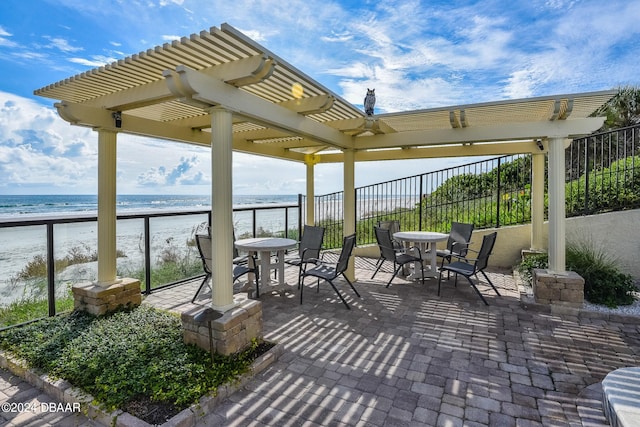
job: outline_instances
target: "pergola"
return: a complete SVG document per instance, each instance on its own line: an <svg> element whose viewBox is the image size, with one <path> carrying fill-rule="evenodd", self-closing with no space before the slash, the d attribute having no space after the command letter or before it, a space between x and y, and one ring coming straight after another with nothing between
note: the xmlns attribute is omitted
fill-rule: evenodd
<svg viewBox="0 0 640 427"><path fill-rule="evenodd" d="M591 133L602 125L604 118L588 117L617 92L611 91L573 94L445 107L369 116L282 59L227 24L151 49L36 90L34 94L61 101L55 104L60 116L71 124L92 127L98 132L98 285L116 282L116 155L117 135L121 132L211 147L212 197L213 257L217 265L213 277L212 306L221 312L233 307L231 266L232 260L232 150L304 163L307 169L307 223L313 223L314 164L338 162L344 164L344 235L355 232L355 201L354 178L355 162L388 160L525 153L533 153L532 220L531 248L542 249L544 212L544 154L549 153L549 248L550 270L559 273L565 272L564 149L572 138Z"/></svg>

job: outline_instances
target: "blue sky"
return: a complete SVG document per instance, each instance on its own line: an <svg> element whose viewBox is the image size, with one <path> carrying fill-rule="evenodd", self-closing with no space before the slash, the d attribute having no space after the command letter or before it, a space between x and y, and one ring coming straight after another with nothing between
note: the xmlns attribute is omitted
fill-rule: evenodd
<svg viewBox="0 0 640 427"><path fill-rule="evenodd" d="M1 0L0 5L0 189L0 194L95 194L97 190L97 134L89 129L73 127L56 116L51 100L33 96L34 90L87 70L191 34L227 22L360 108L367 88L376 88L378 113L537 96L612 89L624 85L639 86L640 30L640 0L626 0L424 1L240 0L230 1L211 0ZM209 194L210 158L208 149L123 135L118 140L118 194ZM235 153L234 158L234 193L239 194L293 194L306 191L304 165ZM463 162L459 159L364 163L356 166L356 186L439 169ZM338 165L316 166L316 194L342 190L342 168Z"/></svg>

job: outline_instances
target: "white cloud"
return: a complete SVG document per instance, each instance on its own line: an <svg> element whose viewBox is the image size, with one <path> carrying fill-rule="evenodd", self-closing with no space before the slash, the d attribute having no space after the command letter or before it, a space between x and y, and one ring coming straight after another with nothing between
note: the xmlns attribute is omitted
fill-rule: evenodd
<svg viewBox="0 0 640 427"><path fill-rule="evenodd" d="M334 33L333 31L331 36L323 36L322 35L321 40L327 42L334 42L339 43L348 41L353 39L353 35L348 32L338 33Z"/></svg>
<svg viewBox="0 0 640 427"><path fill-rule="evenodd" d="M96 56L91 59L78 57L72 57L68 59L70 63L71 62L77 64L82 65L93 68L102 66L113 62L117 60L117 59L109 57L100 56Z"/></svg>
<svg viewBox="0 0 640 427"><path fill-rule="evenodd" d="M13 48L18 46L18 44L8 38L13 36L13 34L12 34L7 31L1 26L0 27L0 47L2 46L4 47Z"/></svg>
<svg viewBox="0 0 640 427"><path fill-rule="evenodd" d="M95 192L95 164L97 153L89 138L92 132L85 128L72 128L60 119L53 110L41 106L33 101L0 91L0 175L4 176L0 184L0 192L11 193L20 192L20 188L39 188L45 192Z"/></svg>
<svg viewBox="0 0 640 427"><path fill-rule="evenodd" d="M576 2L576 0L547 0L544 5L552 9L570 9Z"/></svg>
<svg viewBox="0 0 640 427"><path fill-rule="evenodd" d="M161 38L165 41L170 42L176 40L180 40L181 38L181 36L177 35L163 35Z"/></svg>
<svg viewBox="0 0 640 427"><path fill-rule="evenodd" d="M47 47L51 48L55 48L63 52L73 52L82 51L84 48L71 46L67 40L63 38L57 37L45 36L43 37L47 39L51 42Z"/></svg>
<svg viewBox="0 0 640 427"><path fill-rule="evenodd" d="M201 171L193 171L193 169L198 163L198 156L193 156L189 158L185 157L181 157L178 163L169 170L164 166L157 167L152 167L148 170L140 174L137 179L138 184L142 186L164 186L187 185L201 185L210 184L210 181L204 178L204 173Z"/></svg>

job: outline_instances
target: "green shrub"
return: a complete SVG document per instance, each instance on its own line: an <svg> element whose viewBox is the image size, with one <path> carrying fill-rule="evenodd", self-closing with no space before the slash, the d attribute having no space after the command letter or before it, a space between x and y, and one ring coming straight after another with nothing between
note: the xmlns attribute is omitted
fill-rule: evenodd
<svg viewBox="0 0 640 427"><path fill-rule="evenodd" d="M539 254L534 254L528 255L522 259L521 263L517 266L517 270L523 282L529 286L532 286L532 269L544 269L548 268L548 253L541 253Z"/></svg>
<svg viewBox="0 0 640 427"><path fill-rule="evenodd" d="M585 298L588 302L613 308L622 305L632 304L635 300L634 292L636 288L631 275L620 272L614 260L603 251L595 249L595 245L588 241L567 242L566 250L566 265L568 270L574 271L585 279L584 290ZM532 269L537 268L548 268L548 254L537 254L525 257L518 266L517 270L524 282L532 285Z"/></svg>
<svg viewBox="0 0 640 427"><path fill-rule="evenodd" d="M75 246L69 249L68 253L63 258L54 260L55 270L61 271L70 266L74 265L87 263L97 261L97 252L86 245L81 246ZM29 261L17 275L17 279L27 280L47 277L47 260L45 255L37 254ZM127 257L121 249L116 249L116 257Z"/></svg>
<svg viewBox="0 0 640 427"><path fill-rule="evenodd" d="M640 201L640 156L634 156L615 161L609 166L601 169L595 168L588 172L588 176L584 175L578 179L566 184L566 210L568 215L586 210L590 212L605 212L619 207L637 205ZM589 199L585 200L585 188L587 184L587 178Z"/></svg>
<svg viewBox="0 0 640 427"><path fill-rule="evenodd" d="M198 401L200 397L237 377L248 369L256 355L257 342L247 351L231 357L215 355L213 362L209 353L195 346L183 344L180 321L177 316L144 305L135 309L120 311L106 316L96 317L84 312L76 312L51 318L46 318L30 324L0 332L0 347L10 351L27 361L31 367L39 368L53 376L65 379L89 393L108 410L124 407L132 401L145 401L160 402L174 408L176 412Z"/></svg>
<svg viewBox="0 0 640 427"><path fill-rule="evenodd" d="M615 261L602 249L596 249L596 245L588 241L578 241L576 242L568 242L566 249L566 259L567 267L584 278L585 282L584 291L586 300L595 304L599 304L614 308L620 305L628 305L633 303L635 287L632 276L621 272Z"/></svg>

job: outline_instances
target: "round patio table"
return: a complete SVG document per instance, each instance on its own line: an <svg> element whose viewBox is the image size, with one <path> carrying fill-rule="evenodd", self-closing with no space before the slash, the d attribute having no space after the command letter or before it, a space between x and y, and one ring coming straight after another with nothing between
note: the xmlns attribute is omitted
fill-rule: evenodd
<svg viewBox="0 0 640 427"><path fill-rule="evenodd" d="M420 248L421 255L424 261L428 253L430 263L429 267L429 272L425 271L425 276L436 277L437 273L436 242L448 240L449 235L444 233L424 231L403 231L394 233L393 237L397 240L403 242L406 248L412 243ZM414 264L414 271L406 278L411 279L422 279L421 274L421 270L418 260Z"/></svg>
<svg viewBox="0 0 640 427"><path fill-rule="evenodd" d="M294 248L297 244L296 240L285 238L280 238L267 237L263 238L255 238L241 239L234 242L236 248L252 253L257 253L259 258L260 278L260 284L265 290L267 286L271 286L270 281L270 270L275 269L278 273L278 285L284 286L284 253L286 249ZM271 253L276 252L276 262L271 263ZM250 280L255 280L254 274L250 273ZM249 262L253 262L250 257Z"/></svg>

